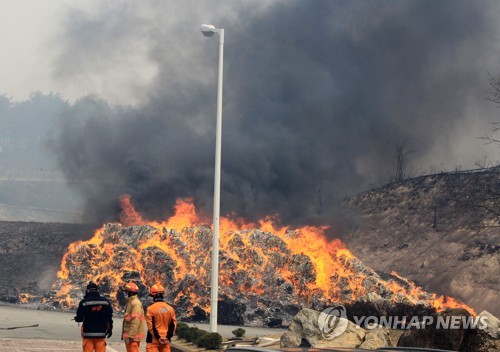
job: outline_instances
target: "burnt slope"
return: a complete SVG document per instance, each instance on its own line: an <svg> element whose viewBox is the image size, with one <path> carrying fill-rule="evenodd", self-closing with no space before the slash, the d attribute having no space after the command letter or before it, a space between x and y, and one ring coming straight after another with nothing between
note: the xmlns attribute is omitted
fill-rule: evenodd
<svg viewBox="0 0 500 352"><path fill-rule="evenodd" d="M67 250L69 244L80 239L89 239L93 233L93 228L89 225L53 223L17 222L0 222L0 300L14 302L20 292L29 292L30 294L47 291L56 280L56 274L59 269L62 257Z"/></svg>
<svg viewBox="0 0 500 352"><path fill-rule="evenodd" d="M393 270L433 291L456 297L463 300L477 310L486 309L496 315L500 315L500 304L498 298L500 287L500 207L497 203L500 199L500 185L499 168L474 172L446 173L419 177L388 185L356 195L345 202L352 225L345 239L348 248L369 266L377 270L389 272Z"/></svg>

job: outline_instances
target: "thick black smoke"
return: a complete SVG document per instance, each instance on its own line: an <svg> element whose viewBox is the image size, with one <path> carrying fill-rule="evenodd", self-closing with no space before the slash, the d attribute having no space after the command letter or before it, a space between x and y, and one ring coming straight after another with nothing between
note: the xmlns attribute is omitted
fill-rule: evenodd
<svg viewBox="0 0 500 352"><path fill-rule="evenodd" d="M406 141L415 152L409 155L412 165L423 172L441 163L450 168L470 161L471 155L461 155L461 150L468 150L481 143L474 132L485 128L493 118L485 98L488 88L488 72L496 72L499 66L496 44L498 37L498 20L491 15L497 4L484 1L283 1L253 9L250 2L235 9L234 2L184 2L180 6L170 2L141 3L151 12L129 9L108 9L91 18L74 12L64 35L67 51L59 57L57 73L69 77L98 71L109 60L116 60L134 47L126 42L143 41L149 44L149 59L156 65L158 72L147 93L142 105L134 108L117 108L89 98L81 100L66 111L57 151L63 168L69 178L83 180L81 190L88 200L88 217L97 221L116 219L118 196L128 193L139 210L151 218L165 218L177 197L193 197L197 205L210 215L212 207L216 92L217 39L204 39L198 30L200 23L211 22L226 29L221 212L255 219L265 215L279 213L284 223L339 223L335 209L338 199L391 179L394 171L393 160L397 144ZM99 31L90 37L89 30Z"/></svg>

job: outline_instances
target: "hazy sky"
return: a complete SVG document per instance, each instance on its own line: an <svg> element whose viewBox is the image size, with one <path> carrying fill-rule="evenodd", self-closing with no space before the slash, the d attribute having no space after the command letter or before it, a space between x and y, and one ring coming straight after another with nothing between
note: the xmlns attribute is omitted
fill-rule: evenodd
<svg viewBox="0 0 500 352"><path fill-rule="evenodd" d="M182 6L180 1L126 1L120 0L105 2L98 0L36 0L0 0L0 40L2 47L0 58L0 92L16 100L25 100L34 91L57 93L72 102L83 96L90 95L104 99L113 104L139 104L143 102L137 94L149 90L152 82L158 73L158 64L150 57L155 48L151 40L151 31L158 31L162 35L178 35L190 38L184 51L191 51L193 45L204 45L199 30L199 22L224 17L232 21L237 21L238 16L245 16L265 10L271 4L279 4L282 0L224 1L208 1L186 2ZM66 44L76 35L81 36L76 51L67 52ZM99 35L115 36L116 42L103 44ZM70 55L72 64L59 65L59 60ZM184 30L193 29L191 34L176 28L180 22ZM106 45L109 45L109 52L102 56ZM190 69L181 66L180 70Z"/></svg>
<svg viewBox="0 0 500 352"><path fill-rule="evenodd" d="M135 86L147 84L154 74L154 66L148 62L146 48L138 43L133 44L137 52L127 56L123 62L109 62L97 72L82 72L71 77L59 73L63 69L57 66L58 57L66 54L64 46L67 26L80 17L90 19L106 9L101 8L103 1L81 1L47 0L34 1L24 0L0 0L0 42L4 44L0 58L0 92L16 100L27 99L32 91L39 91L46 93L54 92L60 94L66 99L73 101L86 95L98 96L111 102L121 104L138 103L131 91ZM128 2L122 1L113 1L118 6L123 6Z"/></svg>
<svg viewBox="0 0 500 352"><path fill-rule="evenodd" d="M128 192L141 210L159 218L177 197L194 197L199 206L211 212L217 65L217 38L205 39L198 30L201 23L212 23L225 29L223 164L221 211L253 218L278 211L289 222L330 221L338 199L390 180L396 144L406 141L410 152L408 166L413 175L457 168L474 168L477 160L498 161L498 149L478 139L498 116L499 110L487 100L489 74L500 74L500 4L496 1L419 0L415 1L284 1L159 1L124 1L0 0L0 92L15 102L28 99L32 92L55 93L70 103L54 130L52 150L67 178L113 179L113 188L103 182L83 185L80 191L94 217L113 218L118 195Z"/></svg>

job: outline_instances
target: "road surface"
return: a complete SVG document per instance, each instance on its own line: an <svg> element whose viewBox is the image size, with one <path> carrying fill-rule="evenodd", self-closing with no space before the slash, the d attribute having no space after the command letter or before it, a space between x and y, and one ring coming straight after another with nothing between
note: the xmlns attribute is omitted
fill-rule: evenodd
<svg viewBox="0 0 500 352"><path fill-rule="evenodd" d="M64 351L81 351L81 338L79 325L71 319L75 316L75 312L66 312L30 309L17 305L0 305L0 352L38 352L49 351L53 352ZM114 316L114 323L113 336L108 340L108 351L113 352L120 352L125 351L124 345L120 338L122 318ZM278 329L251 327L243 327L246 331L246 337L267 336L286 332L282 329ZM235 326L218 325L218 332L225 337L231 337ZM190 324L191 325L209 331L209 324ZM141 350L146 348L141 346Z"/></svg>

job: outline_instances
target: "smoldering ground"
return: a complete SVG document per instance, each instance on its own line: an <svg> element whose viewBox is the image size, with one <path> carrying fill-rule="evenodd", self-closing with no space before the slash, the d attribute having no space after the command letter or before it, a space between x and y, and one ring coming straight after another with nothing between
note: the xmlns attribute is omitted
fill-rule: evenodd
<svg viewBox="0 0 500 352"><path fill-rule="evenodd" d="M292 1L235 3L231 1L140 2L103 8L92 14L71 12L61 42L65 45L57 60L54 73L62 80L79 79L104 72L144 50L148 63L155 71L154 78L146 85L133 89L140 102L131 108L111 106L99 99L85 98L70 106L64 113L54 150L67 177L81 180L80 191L87 200L87 218L97 222L116 219L118 196L129 193L138 210L151 219L165 218L177 197L193 197L197 205L208 215L212 209L217 61L218 55L217 40L203 38L198 30L201 23L211 22L226 30L224 80L221 212L254 219L277 212L286 224L325 223L335 226L340 220L335 209L338 199L391 179L396 145L406 140L413 151L409 160L415 169L427 170L437 166L447 169L474 164L481 142L476 137L484 132L498 112L485 101L488 89L488 72L496 72L499 66L498 47L499 21L493 16L499 5L491 1L465 1Z"/></svg>

